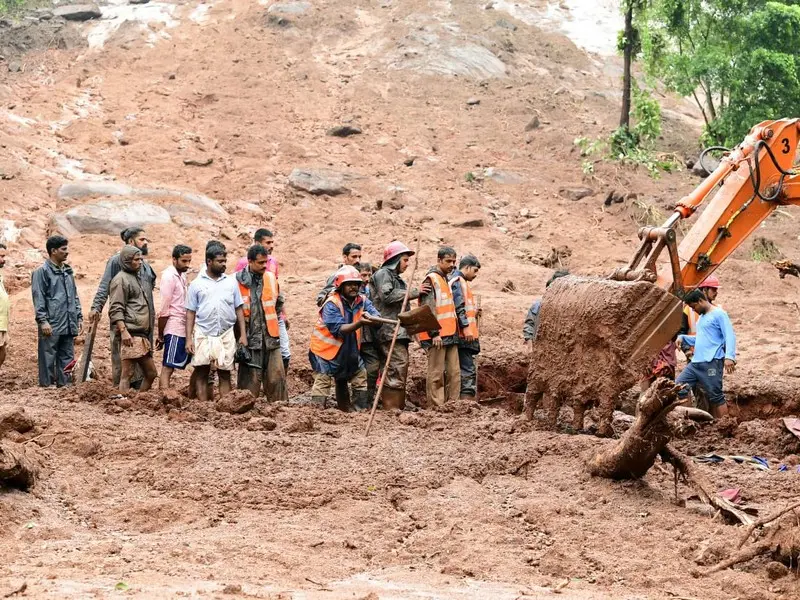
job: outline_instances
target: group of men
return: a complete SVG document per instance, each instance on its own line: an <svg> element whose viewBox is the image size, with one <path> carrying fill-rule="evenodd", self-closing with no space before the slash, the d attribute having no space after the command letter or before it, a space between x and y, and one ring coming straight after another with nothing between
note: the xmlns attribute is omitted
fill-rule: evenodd
<svg viewBox="0 0 800 600"><path fill-rule="evenodd" d="M721 283L716 276L710 275L698 287L685 295L682 327L676 336L659 352L639 386L643 392L659 377L666 377L683 386L678 397L687 398L693 394L695 406L707 408L715 418L729 414L723 388L723 373L733 374L736 367L736 337L728 314L716 303ZM523 341L528 348L535 341L542 299L536 299L529 310L523 328ZM676 351L680 347L687 360L687 365L676 378L678 360ZM569 275L568 271L560 270L555 272L547 282L546 288L561 277Z"/></svg>
<svg viewBox="0 0 800 600"><path fill-rule="evenodd" d="M112 379L122 392L150 389L158 377L161 389L170 388L174 371L192 366L190 396L209 401L215 371L221 397L232 389L232 372L238 364L237 387L258 396L262 391L269 401L288 399L286 373L289 363L288 322L278 281L278 264L273 255L273 233L259 228L245 257L238 261L234 275L227 274L227 250L221 242L209 241L205 249L205 263L190 285L186 279L192 263L192 247L179 243L172 250L172 264L160 276L160 304L153 299L158 277L146 259L149 241L143 228L131 227L119 233L124 246L108 260L87 319L95 327L108 303ZM475 357L480 352L478 325L480 310L470 287L481 267L477 258L467 254L458 264L455 249L440 247L436 265L430 269L419 288L408 289L402 277L414 252L397 240L387 245L380 268L375 269L361 260L361 246L350 242L343 248L343 261L318 295L319 316L310 340L309 359L314 372L313 399L324 405L333 386L337 405L344 410L369 408L383 376L381 403L386 409L405 407L411 337L404 328L385 323L410 308L410 301L430 305L441 329L420 333L418 338L428 357L427 397L430 405L439 406L458 398L473 398L477 395ZM83 332L83 315L72 268L67 264L69 242L57 234L46 241L47 261L32 274L32 294L38 328L39 384L45 386L69 384L74 358L74 338ZM0 281L0 365L5 355L8 297ZM154 350L164 349L160 377L155 364ZM0 268L5 264L5 248L0 245Z"/></svg>
<svg viewBox="0 0 800 600"><path fill-rule="evenodd" d="M472 255L465 255L457 265L456 251L449 247L439 247L436 265L429 270L419 288L409 289L401 276L408 268L413 251L400 241L393 241L385 249L381 266L375 270L361 261L361 246L350 242L342 249L343 261L318 294L319 317L312 333L309 358L314 374L312 399L323 404L333 386L338 407L346 409L352 404L358 411L368 409L377 393L379 377L384 377L380 399L384 408L405 408L409 364L409 346L413 338L397 321L400 314L410 309L410 301L430 306L441 329L418 333L417 339L426 352L428 364L426 394L428 406L440 406L459 398L474 399L477 393L475 356L480 352L478 322L480 311L470 285L480 271L480 262Z"/></svg>

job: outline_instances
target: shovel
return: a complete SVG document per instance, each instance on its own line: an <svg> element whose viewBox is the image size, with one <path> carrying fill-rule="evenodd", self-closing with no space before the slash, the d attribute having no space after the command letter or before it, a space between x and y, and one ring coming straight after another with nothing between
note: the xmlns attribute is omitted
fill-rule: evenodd
<svg viewBox="0 0 800 600"><path fill-rule="evenodd" d="M428 304L403 312L398 315L398 320L387 319L370 315L371 321L378 323L393 325L397 325L398 323L406 329L409 335L414 335L418 333L441 329L439 323Z"/></svg>

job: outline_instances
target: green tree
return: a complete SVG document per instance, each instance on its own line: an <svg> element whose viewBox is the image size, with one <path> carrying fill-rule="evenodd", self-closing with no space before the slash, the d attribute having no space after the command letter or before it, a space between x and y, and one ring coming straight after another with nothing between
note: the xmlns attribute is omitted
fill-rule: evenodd
<svg viewBox="0 0 800 600"><path fill-rule="evenodd" d="M703 115L709 141L731 145L738 143L751 127L761 121L800 114L800 0L651 0L647 9L639 15L643 57L649 73L662 79L667 86L680 94L694 98Z"/></svg>

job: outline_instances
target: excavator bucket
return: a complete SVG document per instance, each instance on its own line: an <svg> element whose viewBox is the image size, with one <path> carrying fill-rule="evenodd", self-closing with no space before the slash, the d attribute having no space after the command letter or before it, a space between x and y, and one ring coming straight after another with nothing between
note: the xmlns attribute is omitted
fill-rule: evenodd
<svg viewBox="0 0 800 600"><path fill-rule="evenodd" d="M662 348L671 341L681 326L682 303L678 298L654 284L643 281L630 282L568 276L555 280L544 295L539 315L539 323L533 348L525 411L532 415L539 402L543 400L550 426L554 426L561 404L572 405L575 429L582 429L584 409L596 405L600 407L600 434L609 434L616 397L642 378L651 362Z"/></svg>

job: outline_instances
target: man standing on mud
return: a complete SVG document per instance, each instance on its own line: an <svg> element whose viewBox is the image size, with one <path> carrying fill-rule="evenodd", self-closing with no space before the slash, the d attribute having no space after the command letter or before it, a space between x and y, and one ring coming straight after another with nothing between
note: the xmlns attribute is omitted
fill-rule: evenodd
<svg viewBox="0 0 800 600"><path fill-rule="evenodd" d="M160 287L161 303L158 319L158 331L156 347L163 347L163 357L159 385L160 390L170 388L172 374L175 369L184 370L190 360L185 348L187 275L192 259L192 249L188 246L179 244L172 249L172 265L162 273ZM194 389L194 371L190 383L190 389Z"/></svg>
<svg viewBox="0 0 800 600"><path fill-rule="evenodd" d="M81 333L83 317L72 268L65 263L69 254L67 238L57 235L49 237L46 243L48 258L43 265L33 272L31 289L36 320L38 327L38 356L39 386L48 387L54 384L59 387L70 384L65 369L74 358L74 338Z"/></svg>
<svg viewBox="0 0 800 600"><path fill-rule="evenodd" d="M117 332L121 341L121 358L122 362L119 389L125 394L130 388L130 381L134 368L138 364L145 376L139 391L148 391L156 378L157 373L153 358L151 341L155 319L152 291L143 284L138 274L141 266L142 258L141 250L134 246L127 245L118 253L122 270L113 278L109 287L109 317L111 329Z"/></svg>
<svg viewBox="0 0 800 600"><path fill-rule="evenodd" d="M206 267L189 287L187 298L186 351L192 355L192 364L197 371L196 379L197 397L207 402L210 398L208 381L212 363L216 365L219 378L220 398L231 392L231 372L237 347L234 325L238 324L239 344L246 346L247 340L242 297L235 277L226 275L227 251L221 243L216 242L207 246L205 261Z"/></svg>
<svg viewBox="0 0 800 600"><path fill-rule="evenodd" d="M460 369L460 398L466 400L475 400L477 393L477 375L475 358L480 352L478 321L480 311L472 292L471 283L477 276L481 267L480 263L474 255L467 255L462 258L459 264L459 268L453 271L450 280L450 285L457 318L458 334L458 354Z"/></svg>
<svg viewBox="0 0 800 600"><path fill-rule="evenodd" d="M356 267L360 262L362 253L362 249L360 245L355 243L349 242L343 247L342 254L342 263L337 266L337 270L329 276L326 281L325 286L321 289L316 298L317 306L321 307L324 303L328 295L335 290L334 279L340 268L344 266L352 266Z"/></svg>
<svg viewBox="0 0 800 600"><path fill-rule="evenodd" d="M416 254L400 241L393 241L385 248L382 267L374 274L370 282L372 301L380 315L389 319L397 319L399 314L409 308L403 305L407 286L400 275L407 270L410 257ZM384 374L385 380L381 398L384 409L403 409L405 405L406 386L409 364L409 356L408 347L411 339L405 328L400 326L396 343ZM376 339L380 353L380 364L386 364L389 349L395 326L384 324L377 330ZM424 282L420 290L416 289L410 290L409 299L418 299L421 292L430 292L430 283Z"/></svg>
<svg viewBox="0 0 800 600"><path fill-rule="evenodd" d="M311 392L313 401L324 405L332 383L334 383L336 400L340 410L349 411L351 407L349 384L353 389L353 400L357 410L368 410L370 406L367 389L367 373L359 352L363 325L371 325L371 316L381 317L373 305L360 291L362 283L358 270L352 266L342 266L334 279L334 291L329 295L319 312L319 318L311 336L309 358L314 374L314 384Z"/></svg>
<svg viewBox="0 0 800 600"><path fill-rule="evenodd" d="M254 245L259 245L266 249L269 255L266 266L266 270L273 273L277 281L279 269L278 262L273 253L274 247L274 238L273 234L269 229L261 228L254 233ZM284 310L278 313L278 323L280 335L280 351L284 366L284 371L288 370L291 357L291 351L288 333L289 323ZM235 271L237 273L245 269L249 263L247 256L238 260Z"/></svg>
<svg viewBox="0 0 800 600"><path fill-rule="evenodd" d="M461 383L458 348L459 344L456 313L452 292L446 279L455 268L457 258L455 250L450 247L444 246L439 249L437 257L437 265L429 270L424 281L431 282L431 293L423 293L420 297L420 307L424 304L428 305L437 319L440 327L438 330L420 333L419 337L422 347L426 350L428 359L428 368L426 384L426 393L429 406L443 407L447 401L455 401L459 398Z"/></svg>
<svg viewBox="0 0 800 600"><path fill-rule="evenodd" d="M8 334L10 315L10 300L7 292L5 288L2 274L0 271L0 368L5 361L6 357L9 338ZM5 244L0 243L0 270L5 267L7 248Z"/></svg>
<svg viewBox="0 0 800 600"><path fill-rule="evenodd" d="M248 251L248 266L236 274L236 278L243 303L243 311L246 329L247 345L246 360L240 363L238 374L238 389L247 389L257 398L262 387L268 402L288 401L288 395L283 362L280 352L280 338L278 318L284 302L275 275L267 269L269 251L261 245L252 245Z"/></svg>
<svg viewBox="0 0 800 600"><path fill-rule="evenodd" d="M731 322L726 312L718 307L714 307L700 290L693 290L686 295L683 301L701 316L697 323L697 332L695 336L683 335L678 337L679 341L693 347L694 351L690 362L677 378L676 383L685 385L678 394L683 398L688 397L691 386L699 386L707 395L712 415L716 418L729 414L723 390L723 371L732 374L736 367L736 339Z"/></svg>
<svg viewBox="0 0 800 600"><path fill-rule="evenodd" d="M119 251L108 260L93 302L89 316L90 323L99 319L108 298L110 282L122 269ZM134 246L140 250L143 257L148 256L148 241L144 230L139 227L130 227L119 233L124 244ZM115 386L119 386L121 371L121 341L118 333L112 329L111 334L112 379ZM156 281L156 274L150 265L143 258L138 275L142 281L143 288L149 288L149 292L152 296ZM140 387L143 376L140 368L137 364L131 384L135 388ZM152 336L149 342L153 343Z"/></svg>

